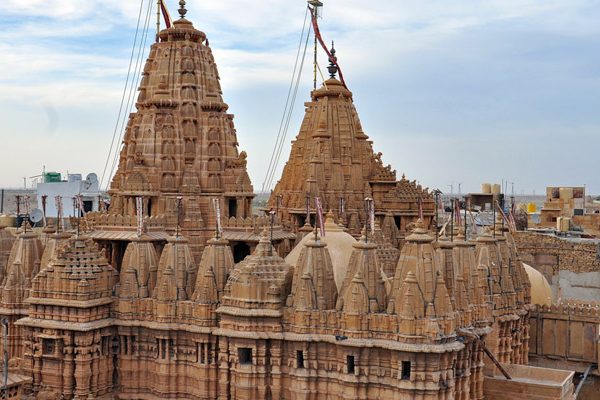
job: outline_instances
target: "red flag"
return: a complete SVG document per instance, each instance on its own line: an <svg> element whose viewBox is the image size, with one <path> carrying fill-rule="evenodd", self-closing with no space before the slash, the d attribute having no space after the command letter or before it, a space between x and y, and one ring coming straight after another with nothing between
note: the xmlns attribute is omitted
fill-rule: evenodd
<svg viewBox="0 0 600 400"><path fill-rule="evenodd" d="M454 205L453 209L455 214L455 217L457 225L462 225L462 218L460 210L460 201L459 199L455 199L454 201Z"/></svg>
<svg viewBox="0 0 600 400"><path fill-rule="evenodd" d="M161 11L165 22L166 28L171 28L172 24L172 20L167 8L162 0L160 2Z"/></svg>
<svg viewBox="0 0 600 400"><path fill-rule="evenodd" d="M215 211L216 220L216 224L217 234L219 238L222 237L223 232L221 224L221 212L220 203L218 198L213 198L212 201L213 207Z"/></svg>
<svg viewBox="0 0 600 400"><path fill-rule="evenodd" d="M340 68L336 58L332 56L329 50L325 44L321 35L315 13L311 8L310 10L312 18L311 19L315 35L328 57L328 60L338 68L338 72L341 83L346 87L347 87L345 82L341 68Z"/></svg>
<svg viewBox="0 0 600 400"><path fill-rule="evenodd" d="M76 204L78 211L78 216L82 216L81 215L84 211L84 207L82 197L80 194L75 196L76 200Z"/></svg>

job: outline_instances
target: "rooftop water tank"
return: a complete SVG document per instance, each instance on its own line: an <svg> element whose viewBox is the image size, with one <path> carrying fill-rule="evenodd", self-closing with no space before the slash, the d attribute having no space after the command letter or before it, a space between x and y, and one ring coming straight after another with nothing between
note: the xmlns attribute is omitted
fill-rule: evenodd
<svg viewBox="0 0 600 400"><path fill-rule="evenodd" d="M78 182L82 181L82 174L69 174L68 177L68 181L71 182Z"/></svg>
<svg viewBox="0 0 600 400"><path fill-rule="evenodd" d="M61 182L62 177L61 174L62 173L54 172L45 172L43 178L44 176L44 182L47 183L56 183Z"/></svg>

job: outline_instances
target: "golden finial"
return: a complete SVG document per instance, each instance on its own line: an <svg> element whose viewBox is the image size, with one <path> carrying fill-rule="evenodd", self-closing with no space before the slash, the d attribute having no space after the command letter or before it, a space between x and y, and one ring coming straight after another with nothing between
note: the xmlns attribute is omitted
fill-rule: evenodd
<svg viewBox="0 0 600 400"><path fill-rule="evenodd" d="M180 15L181 18L183 19L187 13L186 5L186 1L184 0L180 0L179 3L180 7L178 11Z"/></svg>
<svg viewBox="0 0 600 400"><path fill-rule="evenodd" d="M338 70L337 62L336 51L334 47L334 43L332 40L332 46L330 52L330 60L329 58L330 63L328 67L328 70L331 78L334 79Z"/></svg>

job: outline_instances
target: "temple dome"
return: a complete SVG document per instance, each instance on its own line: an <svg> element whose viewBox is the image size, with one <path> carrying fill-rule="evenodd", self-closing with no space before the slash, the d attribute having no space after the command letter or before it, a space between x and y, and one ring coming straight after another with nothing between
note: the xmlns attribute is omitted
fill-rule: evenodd
<svg viewBox="0 0 600 400"><path fill-rule="evenodd" d="M338 293L346 276L347 269L353 249L353 245L358 242L333 221L333 216L328 213L325 223L325 229L326 235L319 240L326 244L330 255L333 266L334 278L338 291ZM295 267L300 256L302 250L309 241L314 240L314 234L308 234L298 243L285 259L286 263Z"/></svg>
<svg viewBox="0 0 600 400"><path fill-rule="evenodd" d="M529 265L524 263L523 265L531 283L531 301L533 304L544 305L552 305L553 296L551 286L541 272L538 271L534 268Z"/></svg>

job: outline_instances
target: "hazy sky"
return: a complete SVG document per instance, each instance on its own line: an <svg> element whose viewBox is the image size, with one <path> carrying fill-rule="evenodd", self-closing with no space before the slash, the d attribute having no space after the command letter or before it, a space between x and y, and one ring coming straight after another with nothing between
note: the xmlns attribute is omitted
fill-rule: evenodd
<svg viewBox="0 0 600 400"><path fill-rule="evenodd" d="M339 58L365 130L393 168L428 187L449 191L449 184L462 182L463 191L478 190L480 182L514 181L516 192L542 192L546 185L587 185L590 192L600 193L599 163L600 143L600 4L598 0L467 0L391 1L326 0L321 28L326 40L335 40ZM22 187L24 176L38 175L45 164L47 170L101 173L114 128L130 56L139 7L139 0L2 0L0 8L0 186ZM261 188L282 113L305 12L304 0L222 1L188 0L188 19L207 34L220 71L225 100L234 114L240 147L249 153L249 171L256 191ZM289 153L289 142L297 133L312 84L307 64L283 158ZM177 0L166 1L175 18Z"/></svg>

